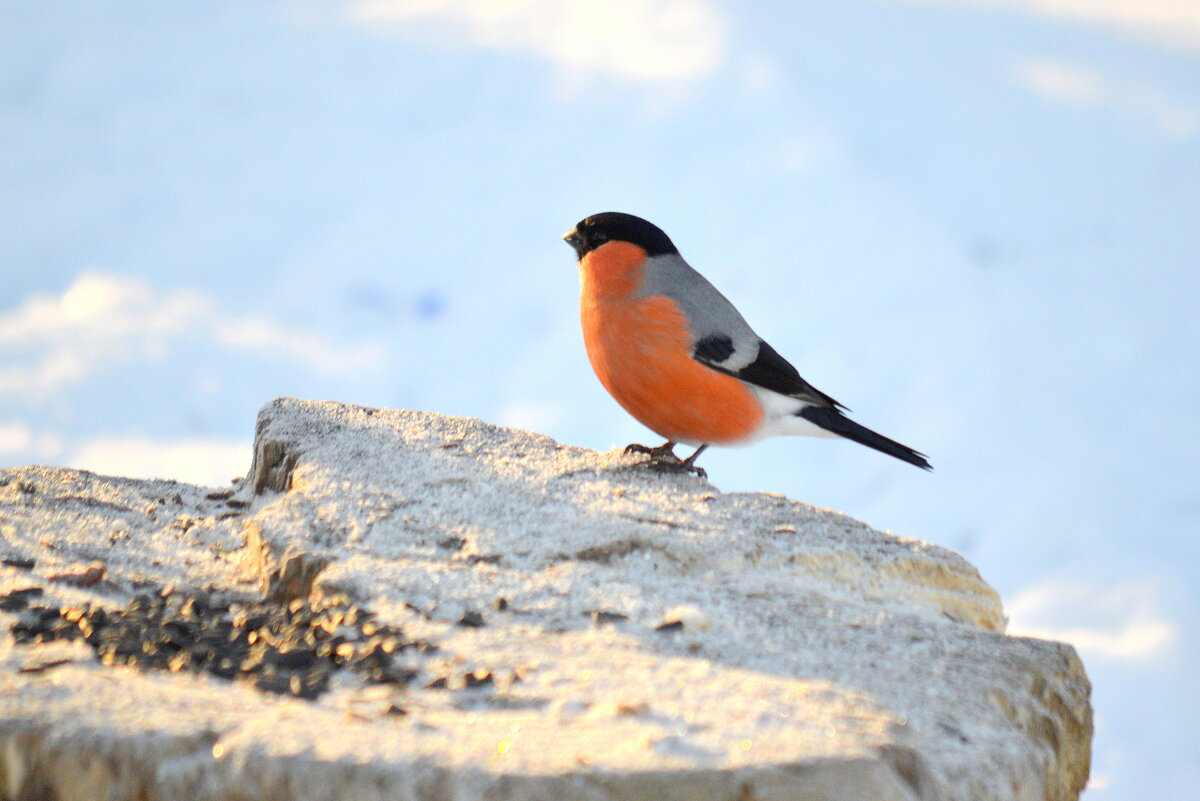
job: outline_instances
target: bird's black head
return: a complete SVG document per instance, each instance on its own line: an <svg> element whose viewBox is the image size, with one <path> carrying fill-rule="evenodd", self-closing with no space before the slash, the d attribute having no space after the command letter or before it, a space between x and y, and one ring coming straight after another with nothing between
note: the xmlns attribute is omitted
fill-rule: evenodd
<svg viewBox="0 0 1200 801"><path fill-rule="evenodd" d="M633 215L617 212L606 212L590 216L582 220L562 238L576 251L579 260L591 251L610 241L624 241L641 247L650 256L679 253L670 239L660 228L649 222Z"/></svg>

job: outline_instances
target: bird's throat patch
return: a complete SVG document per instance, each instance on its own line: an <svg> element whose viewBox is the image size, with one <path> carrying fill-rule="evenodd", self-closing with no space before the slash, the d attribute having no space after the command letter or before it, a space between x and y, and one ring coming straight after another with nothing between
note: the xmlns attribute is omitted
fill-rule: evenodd
<svg viewBox="0 0 1200 801"><path fill-rule="evenodd" d="M631 243L620 241L610 241L586 254L580 262L581 276L584 286L584 292L594 296L609 295L632 296L642 282L647 255L644 249Z"/></svg>

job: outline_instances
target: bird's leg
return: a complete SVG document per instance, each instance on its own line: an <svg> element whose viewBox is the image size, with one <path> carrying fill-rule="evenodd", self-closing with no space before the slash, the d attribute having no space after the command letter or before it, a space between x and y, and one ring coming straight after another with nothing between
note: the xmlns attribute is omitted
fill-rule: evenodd
<svg viewBox="0 0 1200 801"><path fill-rule="evenodd" d="M700 445L696 451L689 457L680 463L680 469L686 472L693 473L701 478L707 478L707 472L702 468L695 466L695 461L707 448L709 444L705 443Z"/></svg>

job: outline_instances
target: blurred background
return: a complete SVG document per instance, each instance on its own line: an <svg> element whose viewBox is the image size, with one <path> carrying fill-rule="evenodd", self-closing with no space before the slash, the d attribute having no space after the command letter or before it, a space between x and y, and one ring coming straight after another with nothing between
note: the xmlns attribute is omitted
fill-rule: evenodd
<svg viewBox="0 0 1200 801"><path fill-rule="evenodd" d="M656 439L621 411L591 375L579 336L575 258L559 236L584 215L611 209L652 219L808 380L853 408L855 419L931 455L933 475L849 443L794 438L705 454L711 480L724 491L775 491L962 552L1004 596L1014 632L1074 642L1094 682L1097 731L1089 799L1192 799L1200 782L1200 531L1200 322L1200 4L1192 0L400 0L161 3L8 1L0 13L0 464L63 464L116 474L224 484L247 469L256 410L273 396L288 395L477 416L601 450Z"/></svg>

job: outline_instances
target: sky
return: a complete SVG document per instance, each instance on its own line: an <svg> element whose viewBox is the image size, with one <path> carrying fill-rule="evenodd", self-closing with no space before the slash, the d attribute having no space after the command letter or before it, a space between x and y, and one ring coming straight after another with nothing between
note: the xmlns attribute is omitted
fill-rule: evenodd
<svg viewBox="0 0 1200 801"><path fill-rule="evenodd" d="M1068 640L1077 646L1093 679L1097 726L1090 800L1193 797L1200 780L1200 686L1191 667L1200 661L1200 459L1200 322L1200 5L1190 0L758 0L381 0L178 3L0 1L0 465L53 464L222 485L247 470L256 410L280 394L473 416L601 450L657 440L613 403L590 372L581 342L574 254L558 237L586 214L615 209L652 219L808 381L852 408L856 420L930 455L932 475L850 443L792 438L705 453L702 463L720 490L778 492L962 552L1003 595L1014 633Z"/></svg>

